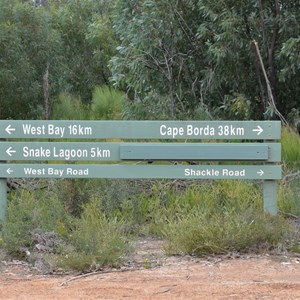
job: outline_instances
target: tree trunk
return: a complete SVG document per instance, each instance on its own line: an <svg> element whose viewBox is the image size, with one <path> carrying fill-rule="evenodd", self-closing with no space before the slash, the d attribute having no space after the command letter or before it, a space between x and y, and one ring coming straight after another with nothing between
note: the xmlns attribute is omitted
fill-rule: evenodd
<svg viewBox="0 0 300 300"><path fill-rule="evenodd" d="M50 119L50 94L49 77L49 65L47 65L45 73L43 77L43 86L44 92L45 110L45 119L48 120Z"/></svg>

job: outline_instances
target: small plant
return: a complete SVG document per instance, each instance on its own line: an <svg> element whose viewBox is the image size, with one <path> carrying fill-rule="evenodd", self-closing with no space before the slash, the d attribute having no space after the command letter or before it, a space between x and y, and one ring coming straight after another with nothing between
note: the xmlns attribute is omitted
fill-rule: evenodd
<svg viewBox="0 0 300 300"><path fill-rule="evenodd" d="M65 220L65 214L62 203L53 195L47 195L37 192L31 193L25 190L21 190L14 193L11 198L8 208L8 212L7 221L3 224L2 233L1 231L4 246L9 254L16 256L24 255L24 249L29 249L33 246L32 234L30 234L36 230L41 230L47 232L56 231L57 225Z"/></svg>
<svg viewBox="0 0 300 300"><path fill-rule="evenodd" d="M166 251L171 254L189 253L199 255L211 253L225 253L231 251L242 251L259 250L260 246L266 249L273 248L284 239L285 232L289 231L284 219L280 217L272 217L264 214L262 206L262 198L260 189L255 183L247 181L220 180L216 182L202 182L197 185L192 185L184 191L179 191L164 182L154 185L151 195L140 197L140 201L135 204L136 208L129 210L129 203L124 207L127 213L136 210L143 213L144 219L140 226L141 232L146 232L145 227L149 228L148 233L164 238L167 242Z"/></svg>
<svg viewBox="0 0 300 300"><path fill-rule="evenodd" d="M101 209L101 200L98 198L93 198L90 203L85 205L83 213L80 219L78 219L69 240L75 249L67 254L61 263L63 266L67 266L70 268L85 271L93 269L98 269L104 266L112 266L116 267L120 265L130 249L128 239L123 230L123 223L114 218L115 219L108 219Z"/></svg>
<svg viewBox="0 0 300 300"><path fill-rule="evenodd" d="M300 137L298 133L292 129L290 128L283 128L282 133L282 159L285 164L287 167L287 169L292 171L295 170L300 170Z"/></svg>
<svg viewBox="0 0 300 300"><path fill-rule="evenodd" d="M278 204L280 212L287 216L289 216L300 217L300 175L299 178L293 178L291 182L281 184L279 188Z"/></svg>
<svg viewBox="0 0 300 300"><path fill-rule="evenodd" d="M106 86L101 87L96 87L93 93L93 97L91 105L91 110L93 113L93 118L99 120L112 120L121 118L122 102L123 93L121 92Z"/></svg>
<svg viewBox="0 0 300 300"><path fill-rule="evenodd" d="M85 120L89 118L89 114L88 107L84 104L82 102L80 98L72 96L72 95L64 93L61 93L56 100L53 105L52 112L52 119L57 120Z"/></svg>
<svg viewBox="0 0 300 300"><path fill-rule="evenodd" d="M273 218L255 210L249 208L243 213L236 213L234 210L230 211L222 209L218 211L203 212L199 209L187 216L182 217L177 221L171 221L164 227L164 235L167 241L166 251L170 254L177 254L186 253L198 255L209 254L221 254L233 251L253 251L258 250L262 247L267 250L272 249L280 242L283 241L284 235L287 230L287 226L282 218Z"/></svg>

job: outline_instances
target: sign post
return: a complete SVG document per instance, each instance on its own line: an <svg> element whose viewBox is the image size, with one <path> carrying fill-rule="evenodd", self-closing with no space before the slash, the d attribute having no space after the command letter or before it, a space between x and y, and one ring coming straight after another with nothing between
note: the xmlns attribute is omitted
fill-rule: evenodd
<svg viewBox="0 0 300 300"><path fill-rule="evenodd" d="M7 180L2 178L0 180L0 222L6 220L7 206Z"/></svg>
<svg viewBox="0 0 300 300"><path fill-rule="evenodd" d="M280 121L125 121L32 121L0 120L0 138L7 140L0 143L0 161L5 161L0 166L0 221L5 219L7 204L7 195L6 178L13 178L155 178L208 179L259 179L263 180L263 188L264 210L272 215L277 215L277 183L281 176L281 166L276 164L281 161L281 144L274 141L281 139L281 126ZM197 164L202 161L207 162L223 162L222 165L216 164ZM218 143L214 142L203 143L202 140L222 140ZM240 143L238 140L254 140L257 142L246 142ZM225 140L236 140L236 142L224 143ZM160 164L147 164L157 160ZM52 142L39 141L50 138ZM153 140L148 142L140 142L141 139L146 140ZM192 160L197 165L188 165ZM44 162L55 161L52 165ZM84 161L97 163L83 164ZM87 139L96 141L81 142ZM239 165L240 160L245 163ZM81 162L76 164L67 162ZM106 164L107 160L113 163ZM175 166L174 161L178 162Z"/></svg>

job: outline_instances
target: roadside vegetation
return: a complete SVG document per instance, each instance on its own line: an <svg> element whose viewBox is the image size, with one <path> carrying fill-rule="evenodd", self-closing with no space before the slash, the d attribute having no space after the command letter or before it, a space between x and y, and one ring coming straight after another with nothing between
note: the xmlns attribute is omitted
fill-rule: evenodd
<svg viewBox="0 0 300 300"><path fill-rule="evenodd" d="M142 120L162 119L183 120L265 120L282 119L282 157L283 175L279 187L278 216L271 216L263 212L261 181L193 180L125 180L91 179L31 180L17 179L9 182L9 202L7 220L0 225L0 247L9 257L27 260L44 273L55 269L89 271L122 266L130 256L137 238L151 236L165 241L164 251L170 255L189 254L193 255L222 254L234 252L300 253L300 121L299 108L300 78L299 57L300 41L299 37L300 9L299 1L276 1L257 4L250 2L243 5L229 1L178 1L163 0L63 1L58 0L38 1L2 0L0 6L0 119L119 120L123 119Z"/></svg>
<svg viewBox="0 0 300 300"><path fill-rule="evenodd" d="M279 188L279 215L271 216L263 212L261 183L253 181L215 180L204 181L180 180L96 180L70 179L58 180L53 184L48 186L47 181L39 182L36 189L32 189L32 184L24 185L21 189L10 191L9 198L8 220L2 225L1 238L1 246L11 256L28 260L34 264L42 256L47 263L43 268L52 269L90 271L110 266L119 267L125 263L134 247L134 243L137 238L151 236L165 241L165 254L173 255L189 254L193 255L224 254L232 252L275 253L300 252L300 181L298 159L300 148L295 146L300 140L293 130L283 129L283 157L284 173ZM37 187L47 185L47 189Z"/></svg>

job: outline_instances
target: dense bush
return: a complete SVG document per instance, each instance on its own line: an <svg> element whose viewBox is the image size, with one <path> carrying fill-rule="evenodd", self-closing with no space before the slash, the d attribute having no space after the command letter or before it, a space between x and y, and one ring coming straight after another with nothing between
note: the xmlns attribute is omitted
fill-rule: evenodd
<svg viewBox="0 0 300 300"><path fill-rule="evenodd" d="M23 256L26 249L31 249L33 245L32 233L37 230L48 232L52 231L57 232L60 230L64 231L67 223L67 215L66 215L62 204L55 195L48 195L42 192L35 191L31 193L25 190L21 190L13 194L10 200L8 208L8 215L7 220L3 225L1 234L2 236L5 249L11 254L17 256Z"/></svg>

